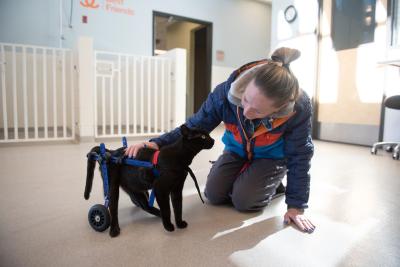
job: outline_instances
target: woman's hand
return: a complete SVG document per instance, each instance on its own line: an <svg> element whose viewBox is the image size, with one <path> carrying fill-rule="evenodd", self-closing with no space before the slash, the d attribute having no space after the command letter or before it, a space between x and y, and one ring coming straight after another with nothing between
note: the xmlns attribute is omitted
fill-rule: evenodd
<svg viewBox="0 0 400 267"><path fill-rule="evenodd" d="M143 142L141 143L135 144L128 147L125 151L125 156L130 157L128 158L136 157L137 153L139 150L139 149L148 147L154 149L159 150L159 149L158 145L154 142Z"/></svg>
<svg viewBox="0 0 400 267"><path fill-rule="evenodd" d="M310 220L309 220L303 215L304 211L297 209L293 208L289 208L285 214L284 216L284 220L285 224L289 224L293 221L297 227L301 230L305 232L311 233L315 230L315 225L312 224Z"/></svg>

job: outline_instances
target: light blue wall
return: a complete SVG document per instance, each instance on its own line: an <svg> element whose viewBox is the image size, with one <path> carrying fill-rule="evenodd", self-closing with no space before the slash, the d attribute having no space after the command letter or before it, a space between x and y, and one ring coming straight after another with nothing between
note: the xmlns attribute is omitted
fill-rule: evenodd
<svg viewBox="0 0 400 267"><path fill-rule="evenodd" d="M63 31L65 39L61 43L63 48L73 48L79 36L90 36L94 38L95 49L135 54L152 55L152 11L158 11L210 22L213 22L213 65L229 67L236 67L246 62L268 56L270 48L270 30L271 6L256 1L230 0L125 0L123 6L134 10L134 15L114 14L101 9L91 10L80 6L79 0L73 0L73 6L72 29L68 27L71 0L62 0L63 12ZM60 47L60 42L60 9L58 0L0 0L0 42L29 44ZM221 50L225 52L225 59L222 63L215 60L215 50ZM88 15L88 24L81 24L82 15ZM106 0L95 0L99 4L104 7Z"/></svg>

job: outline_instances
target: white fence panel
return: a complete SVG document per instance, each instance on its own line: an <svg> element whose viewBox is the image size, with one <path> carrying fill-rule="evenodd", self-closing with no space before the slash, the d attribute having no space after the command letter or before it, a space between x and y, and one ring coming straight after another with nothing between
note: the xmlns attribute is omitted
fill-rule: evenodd
<svg viewBox="0 0 400 267"><path fill-rule="evenodd" d="M171 130L174 125L174 119L172 115L175 110L172 100L176 92L171 84L173 83L172 76L172 66L173 62L170 58L154 57L96 51L95 54L95 137L145 136L154 135L159 135Z"/></svg>
<svg viewBox="0 0 400 267"><path fill-rule="evenodd" d="M75 84L76 80L73 61L72 50L35 46L0 43L0 108L2 115L0 119L0 143L23 142L29 141L71 140L75 139Z"/></svg>

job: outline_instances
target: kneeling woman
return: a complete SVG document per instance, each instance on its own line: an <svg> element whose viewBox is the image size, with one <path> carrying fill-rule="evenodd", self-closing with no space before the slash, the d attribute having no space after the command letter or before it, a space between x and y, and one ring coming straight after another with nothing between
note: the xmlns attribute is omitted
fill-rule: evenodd
<svg viewBox="0 0 400 267"><path fill-rule="evenodd" d="M297 79L291 71L289 66L290 62L298 58L301 54L298 50L286 48L280 48L273 53L271 59L262 60L246 64L231 74L227 81L217 86L202 105L199 111L187 120L187 126L201 128L210 132L223 121L226 129L222 139L225 146L224 152L213 165L207 179L205 194L211 204L232 203L235 208L240 211L252 211L259 210L268 205L278 189L282 191L281 181L287 174L287 186L285 191L287 208L284 218L285 223L294 222L302 231L311 232L316 228L304 215L304 209L308 207L307 203L309 198L310 180L309 171L311 158L313 154L313 146L311 138L311 119L312 109L309 97L299 87ZM144 146L148 146L158 149L162 146L173 143L181 136L178 128L170 132L144 143L135 144L127 149L126 155L135 156L137 150Z"/></svg>

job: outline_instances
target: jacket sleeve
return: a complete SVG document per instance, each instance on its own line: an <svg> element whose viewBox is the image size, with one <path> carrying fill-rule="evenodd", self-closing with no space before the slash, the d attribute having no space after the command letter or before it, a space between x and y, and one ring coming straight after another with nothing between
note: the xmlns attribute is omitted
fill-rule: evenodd
<svg viewBox="0 0 400 267"><path fill-rule="evenodd" d="M304 92L296 104L298 108L295 107L296 113L293 119L289 120L287 130L284 135L285 145L285 155L287 159L287 167L288 171L287 176L286 203L290 209L290 207L303 209L308 208L307 202L309 198L310 184L310 176L309 172L311 159L313 155L314 148L311 137L312 109L309 97Z"/></svg>
<svg viewBox="0 0 400 267"><path fill-rule="evenodd" d="M216 87L214 91L209 94L206 100L202 105L198 111L187 120L185 124L190 128L200 128L210 133L214 129L219 125L222 120L222 113L223 105L226 99L225 86L225 82ZM179 126L177 128L156 138L150 139L150 141L157 143L161 147L175 142L181 135Z"/></svg>

